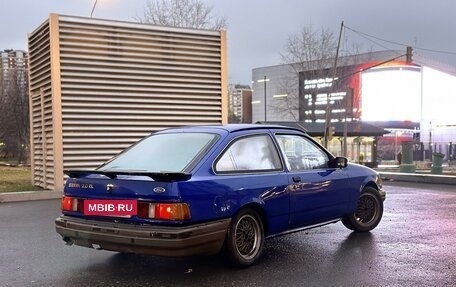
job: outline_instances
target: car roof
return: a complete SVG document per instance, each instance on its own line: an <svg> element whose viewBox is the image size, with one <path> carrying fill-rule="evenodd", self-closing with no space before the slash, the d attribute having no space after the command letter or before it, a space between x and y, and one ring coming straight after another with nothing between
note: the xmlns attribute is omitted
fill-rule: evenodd
<svg viewBox="0 0 456 287"><path fill-rule="evenodd" d="M222 130L226 131L230 133L249 130L267 130L272 129L279 130L296 131L300 132L305 133L305 131L300 129L284 126L279 125L257 124L228 124L224 125L205 125L185 126L167 129L162 131L165 132L181 131L179 132L188 131L208 131L212 130L214 131L218 130Z"/></svg>

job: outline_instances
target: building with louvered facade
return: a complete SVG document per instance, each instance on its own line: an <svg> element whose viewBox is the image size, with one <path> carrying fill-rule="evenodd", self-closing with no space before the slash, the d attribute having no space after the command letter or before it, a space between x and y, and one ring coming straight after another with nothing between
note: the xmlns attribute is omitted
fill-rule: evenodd
<svg viewBox="0 0 456 287"><path fill-rule="evenodd" d="M227 123L227 90L226 31L188 29L51 14L47 20L29 35L31 138L31 160L34 185L47 189L62 190L64 183L64 169L95 168L110 158L148 134L165 128L185 125L222 124Z"/></svg>

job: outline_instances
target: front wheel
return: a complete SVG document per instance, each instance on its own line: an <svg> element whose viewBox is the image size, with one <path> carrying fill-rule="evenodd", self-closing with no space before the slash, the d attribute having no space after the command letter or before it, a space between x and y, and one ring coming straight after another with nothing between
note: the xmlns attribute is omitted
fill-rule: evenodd
<svg viewBox="0 0 456 287"><path fill-rule="evenodd" d="M227 233L225 254L230 262L236 267L246 267L250 266L256 262L260 256L262 251L264 240L264 234L263 225L258 213L251 209L243 209L231 221L229 229Z"/></svg>
<svg viewBox="0 0 456 287"><path fill-rule="evenodd" d="M356 211L348 216L342 220L342 223L348 228L355 231L361 232L365 232L369 231L373 229L378 225L381 220L383 212L383 202L377 190L371 187L365 187L362 192L359 199L358 204Z"/></svg>

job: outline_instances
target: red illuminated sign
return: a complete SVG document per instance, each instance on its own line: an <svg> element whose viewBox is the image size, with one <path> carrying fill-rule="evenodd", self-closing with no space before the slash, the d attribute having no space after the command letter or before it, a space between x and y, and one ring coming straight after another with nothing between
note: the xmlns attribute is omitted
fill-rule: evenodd
<svg viewBox="0 0 456 287"><path fill-rule="evenodd" d="M137 200L88 200L88 199L84 201L84 215L114 216L128 216L137 215Z"/></svg>

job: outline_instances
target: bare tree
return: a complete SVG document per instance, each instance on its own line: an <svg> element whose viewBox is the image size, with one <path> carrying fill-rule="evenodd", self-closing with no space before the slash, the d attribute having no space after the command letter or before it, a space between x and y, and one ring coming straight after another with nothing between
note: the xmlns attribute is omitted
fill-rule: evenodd
<svg viewBox="0 0 456 287"><path fill-rule="evenodd" d="M308 26L301 29L297 34L289 36L285 46L285 50L281 55L283 63L289 66L291 70L288 76L284 76L280 85L281 93L289 95L284 98L273 107L277 112L283 115L291 115L296 121L299 114L299 120L310 120L315 121L315 114L309 111L299 111L303 101L308 99L299 98L299 72L305 72L307 79L319 79L328 77L328 70L333 68L337 45L337 39L333 32L326 29L315 30L312 26ZM341 56L355 55L360 49L358 44L352 44L349 50L342 51ZM343 60L339 59L339 65L347 64ZM312 103L317 95L312 94Z"/></svg>
<svg viewBox="0 0 456 287"><path fill-rule="evenodd" d="M241 123L241 117L237 115L231 111L229 111L228 116L228 123Z"/></svg>
<svg viewBox="0 0 456 287"><path fill-rule="evenodd" d="M289 36L285 48L285 53L281 55L284 63L289 64L293 64L295 68L293 69L300 69L297 71L309 70L318 70L329 65L334 57L335 55L337 44L334 35L330 30L322 29L319 31L314 31L312 25L308 27L304 27L298 34Z"/></svg>
<svg viewBox="0 0 456 287"><path fill-rule="evenodd" d="M227 21L225 17L216 17L213 13L213 8L207 5L203 2L199 0L149 0L146 5L143 17L137 17L137 20L142 23L180 27L202 29L208 29L219 30L227 27Z"/></svg>
<svg viewBox="0 0 456 287"><path fill-rule="evenodd" d="M29 106L28 81L27 72L22 69L10 69L7 81L2 81L2 88L1 86L2 95L0 95L0 142L3 143L2 152L2 156L11 158L16 160L20 163L27 161L28 157L29 143Z"/></svg>
<svg viewBox="0 0 456 287"><path fill-rule="evenodd" d="M337 44L333 33L326 29L314 30L312 26L302 28L297 34L289 36L285 45L284 53L281 54L282 62L290 67L291 73L283 77L280 84L281 93L289 95L272 107L280 114L285 115L291 115L295 120L302 119L305 114L299 112L300 102L304 99L299 99L299 73L303 71L312 71L312 78L319 78L322 74L323 69L330 67L335 55ZM311 119L311 115L307 115L305 119Z"/></svg>

